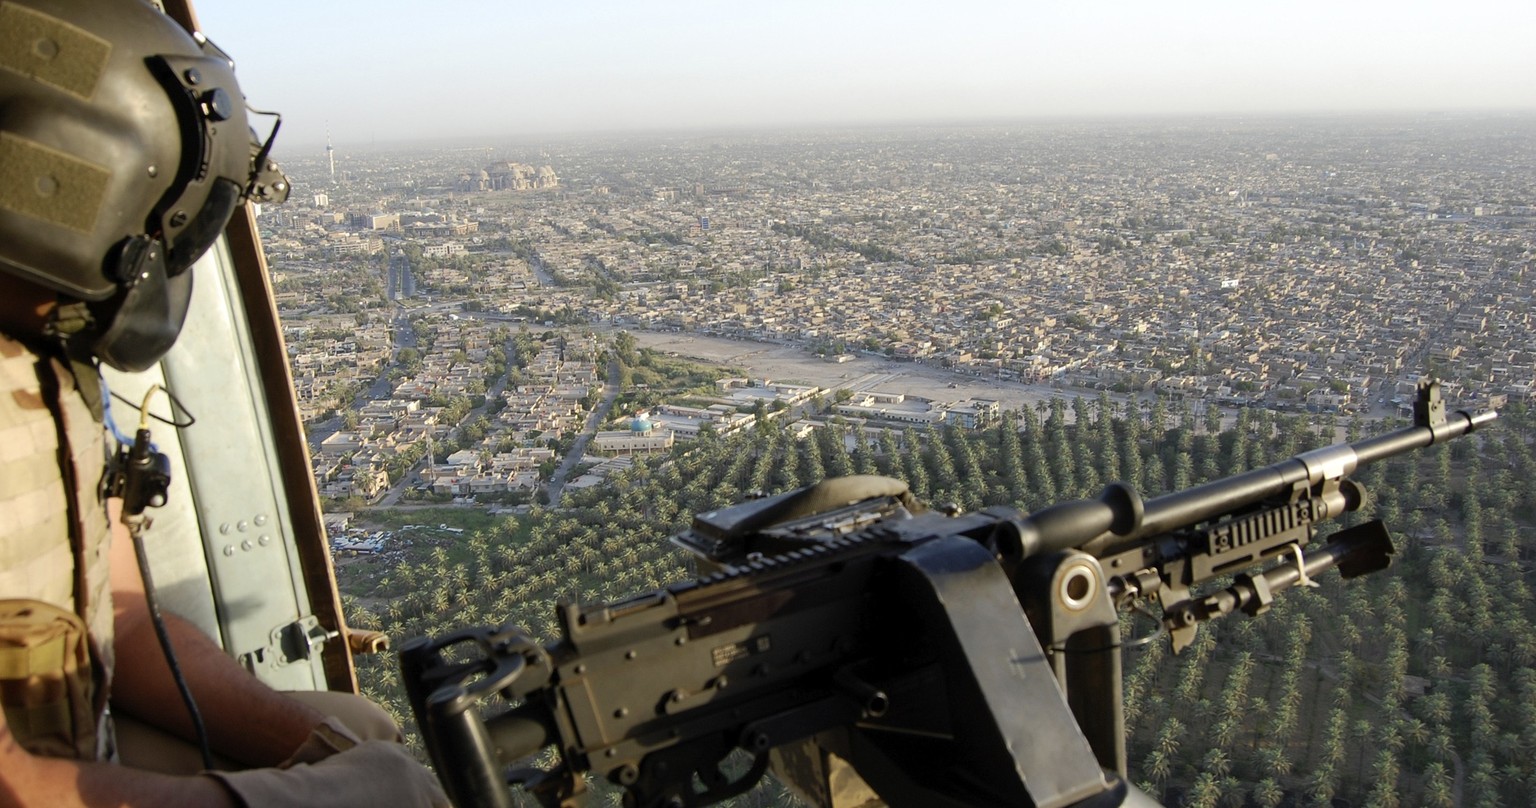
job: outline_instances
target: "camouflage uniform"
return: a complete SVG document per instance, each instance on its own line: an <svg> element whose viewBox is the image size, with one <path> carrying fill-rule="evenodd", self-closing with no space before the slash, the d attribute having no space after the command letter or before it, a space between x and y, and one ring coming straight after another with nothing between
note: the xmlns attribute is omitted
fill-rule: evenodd
<svg viewBox="0 0 1536 808"><path fill-rule="evenodd" d="M7 723L22 745L35 753L91 759L109 758L111 746L105 708L112 667L113 614L109 582L110 527L101 491L106 459L103 425L77 384L69 364L0 333L0 701L4 702Z"/></svg>

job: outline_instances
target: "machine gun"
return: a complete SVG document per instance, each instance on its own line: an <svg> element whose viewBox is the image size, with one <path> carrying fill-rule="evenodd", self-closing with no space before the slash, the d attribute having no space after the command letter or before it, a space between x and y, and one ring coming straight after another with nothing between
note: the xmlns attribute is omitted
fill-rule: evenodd
<svg viewBox="0 0 1536 808"><path fill-rule="evenodd" d="M420 729L448 794L461 806L512 806L511 785L520 785L548 806L580 806L589 770L626 788L626 806L684 808L716 803L753 786L770 766L812 803L837 808L877 796L889 806L1116 806L1147 798L1126 785L1119 612L1155 600L1176 653L1191 642L1200 622L1235 611L1262 613L1277 594L1337 566L1346 579L1385 568L1394 549L1383 525L1373 520L1316 540L1318 524L1361 507L1366 493L1349 475L1368 463L1461 436L1496 417L1494 411L1446 414L1437 384L1421 385L1413 426L1366 440L1310 451L1276 464L1145 501L1127 484L1110 484L1098 498L1056 504L1027 515L1003 506L966 513L926 510L897 481L880 477L846 477L700 515L673 541L699 555L702 577L610 604L559 606L562 640L543 647L517 627L480 627L408 642L400 651L403 678ZM558 759L542 769L522 761L549 745Z"/></svg>

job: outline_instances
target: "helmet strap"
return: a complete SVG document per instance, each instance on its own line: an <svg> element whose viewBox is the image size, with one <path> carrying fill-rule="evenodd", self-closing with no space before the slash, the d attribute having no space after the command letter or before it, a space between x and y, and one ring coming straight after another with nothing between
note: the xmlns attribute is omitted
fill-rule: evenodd
<svg viewBox="0 0 1536 808"><path fill-rule="evenodd" d="M64 358L68 360L76 388L95 419L100 422L104 416L99 370L92 356L88 339L82 336L92 331L95 325L95 319L86 303L61 297L58 304L53 308L43 329L44 335L57 342Z"/></svg>

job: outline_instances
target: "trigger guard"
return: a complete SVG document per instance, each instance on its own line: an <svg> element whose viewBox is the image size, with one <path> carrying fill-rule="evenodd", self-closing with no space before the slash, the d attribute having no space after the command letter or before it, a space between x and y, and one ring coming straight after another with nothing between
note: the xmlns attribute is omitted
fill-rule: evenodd
<svg viewBox="0 0 1536 808"><path fill-rule="evenodd" d="M702 748L673 747L649 755L641 764L641 777L636 784L625 788L631 798L624 803L639 808L702 808L743 794L757 784L767 772L769 761L769 749L753 754L752 766L736 780L728 780L718 766L735 747L725 750L723 754ZM690 758L702 751L715 759L710 762L695 764ZM664 779L658 775L658 770L683 772L681 778L672 777ZM706 786L702 792L694 789L695 777Z"/></svg>

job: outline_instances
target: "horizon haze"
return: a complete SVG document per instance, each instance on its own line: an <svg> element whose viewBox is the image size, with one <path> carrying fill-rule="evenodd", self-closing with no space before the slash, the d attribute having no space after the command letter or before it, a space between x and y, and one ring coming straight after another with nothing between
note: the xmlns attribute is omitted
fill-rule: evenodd
<svg viewBox="0 0 1536 808"><path fill-rule="evenodd" d="M1196 0L1151 5L1126 2L1041 5L972 1L940 8L909 2L716 6L692 0L639 4L609 2L529 7L459 0L429 5L391 0L370 4L203 0L195 5L204 32L233 56L252 106L284 114L278 153L323 147L328 134L337 147L441 139L544 137L565 134L900 124L1094 117L1443 112L1519 112L1536 110L1536 52L1522 39L1536 27L1536 4L1477 0L1454 8L1431 2L1368 2L1346 6L1310 0L1282 9Z"/></svg>

